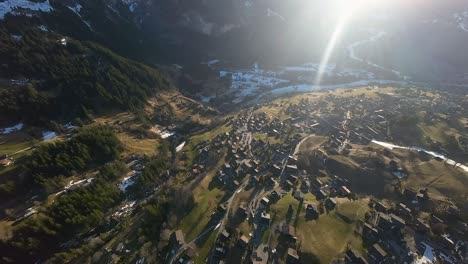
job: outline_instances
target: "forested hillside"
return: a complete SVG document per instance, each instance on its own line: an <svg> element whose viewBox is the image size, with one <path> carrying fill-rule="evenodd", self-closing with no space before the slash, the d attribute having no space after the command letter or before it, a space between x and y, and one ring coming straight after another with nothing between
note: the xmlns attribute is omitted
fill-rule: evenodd
<svg viewBox="0 0 468 264"><path fill-rule="evenodd" d="M52 118L70 118L104 110L110 108L117 108L127 110L133 110L142 106L147 98L159 90L169 88L169 84L158 70L124 58L99 45L88 42L82 42L51 33L44 32L37 29L30 29L22 33L20 38L13 36L4 28L0 28L0 78L8 80L22 80L12 85L3 85L0 89L0 112L5 113L11 119L20 119L31 122L38 122Z"/></svg>

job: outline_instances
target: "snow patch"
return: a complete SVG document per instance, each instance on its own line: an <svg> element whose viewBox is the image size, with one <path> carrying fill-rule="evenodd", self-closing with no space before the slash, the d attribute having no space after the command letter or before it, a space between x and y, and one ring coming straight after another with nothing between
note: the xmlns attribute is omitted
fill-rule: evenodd
<svg viewBox="0 0 468 264"><path fill-rule="evenodd" d="M23 37L22 35L11 35L12 39L16 41L21 41Z"/></svg>
<svg viewBox="0 0 468 264"><path fill-rule="evenodd" d="M465 11L461 13L455 13L453 16L455 20L455 21L458 25L458 28L462 29L464 31L468 32L468 11Z"/></svg>
<svg viewBox="0 0 468 264"><path fill-rule="evenodd" d="M83 23L91 30L92 30L92 28L89 22L84 20L80 13L80 12L82 8L82 6L81 5L77 3L75 6L68 6L68 8L72 11L78 16L79 16Z"/></svg>
<svg viewBox="0 0 468 264"><path fill-rule="evenodd" d="M180 152L183 148L185 146L186 142L185 141L183 142L177 146L175 150L176 152Z"/></svg>
<svg viewBox="0 0 468 264"><path fill-rule="evenodd" d="M126 189L131 186L135 184L136 182L136 175L140 173L136 171L132 171L129 176L125 177L121 182L118 187L122 192L126 192Z"/></svg>
<svg viewBox="0 0 468 264"><path fill-rule="evenodd" d="M371 141L371 142L389 149L405 149L410 150L421 151L426 153L436 158L439 158L443 160L446 164L457 166L466 172L468 172L468 166L466 166L460 163L450 159L443 155L439 153L433 151L429 151L423 148L419 147L409 147L401 146L390 143L374 140Z"/></svg>
<svg viewBox="0 0 468 264"><path fill-rule="evenodd" d="M56 132L50 131L45 131L43 132L42 133L42 139L45 141L51 140L57 137L58 136Z"/></svg>
<svg viewBox="0 0 468 264"><path fill-rule="evenodd" d="M7 134L13 133L14 132L19 131L23 129L24 125L23 123L19 123L11 127L7 127L2 129L0 129L0 134L6 135Z"/></svg>
<svg viewBox="0 0 468 264"><path fill-rule="evenodd" d="M53 10L52 6L50 5L49 0L45 0L44 2L35 2L27 0L5 0L7 1L0 2L0 19L4 19L4 16L9 13L10 13L14 15L18 15L20 13L16 12L20 9L24 9L32 11L36 11L49 12Z"/></svg>

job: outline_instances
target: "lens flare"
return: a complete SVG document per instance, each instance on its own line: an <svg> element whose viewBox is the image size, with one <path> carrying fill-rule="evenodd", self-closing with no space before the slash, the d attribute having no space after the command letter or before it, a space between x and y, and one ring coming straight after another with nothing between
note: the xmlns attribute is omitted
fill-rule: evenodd
<svg viewBox="0 0 468 264"><path fill-rule="evenodd" d="M366 0L359 0L355 1L349 0L338 0L334 2L335 4L335 9L338 16L337 22L326 48L321 60L320 64L315 80L315 85L319 86L325 72L327 68L328 63L337 43L341 36L344 29L348 26L351 19L358 11L362 11L363 7L367 6L369 2Z"/></svg>

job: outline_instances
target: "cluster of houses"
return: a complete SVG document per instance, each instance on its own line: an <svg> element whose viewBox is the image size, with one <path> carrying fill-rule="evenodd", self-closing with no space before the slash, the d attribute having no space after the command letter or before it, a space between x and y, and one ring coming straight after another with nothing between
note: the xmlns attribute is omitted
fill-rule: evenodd
<svg viewBox="0 0 468 264"><path fill-rule="evenodd" d="M362 236L364 243L367 247L367 258L351 248L345 254L344 263L351 264L358 263L362 264L371 263L435 263L436 258L442 263L462 263L468 252L468 246L464 240L464 235L468 230L467 224L460 221L456 227L442 228L448 226L434 213L429 214L432 207L430 198L427 189L422 189L418 192L410 189L404 189L401 196L402 203L395 204L373 201L368 205L372 208L365 220L359 223L356 232ZM450 215L444 215L448 219L453 220L453 217L457 217L455 211ZM428 212L427 217L421 218L421 212ZM436 234L441 231L444 234Z"/></svg>
<svg viewBox="0 0 468 264"><path fill-rule="evenodd" d="M301 170L296 157L292 156L295 147L303 138L299 133L324 135L328 135L328 141L319 148L308 154L310 160L316 161L317 168L323 168L330 155L346 155L351 147L351 143L367 144L374 138L385 140L392 140L389 129L391 119L404 113L407 109L422 104L411 98L404 98L395 94L388 94L377 100L365 100L361 97L333 97L334 108L329 109L327 100L316 101L304 99L295 104L281 104L282 110L289 118L273 117L264 112L243 111L235 118L228 121L234 130L219 135L209 141L201 142L196 148L199 154L197 164L193 165L192 175L196 176L204 171L210 152L219 154L226 150L225 163L216 171L215 179L224 189L233 193L247 180L247 187L271 190L247 203L241 203L235 213L235 218L241 222L248 219L253 231L249 234L241 234L228 228L220 232L213 249L213 263L222 263L234 246L242 249L243 256L248 258L251 263L265 263L278 257L276 249L269 249L258 239L270 228L281 234L280 241L285 250L285 263L300 263L301 248L298 244L295 227L285 223L272 225L272 215L268 208L280 200L285 193L292 190L293 197L302 203L303 209L308 220L316 219L326 211L334 210L341 198L355 198L349 179L328 173L328 177L319 177ZM371 203L371 213L366 214L366 220L359 223L356 232L362 236L366 250L364 255L355 249L348 249L336 263L425 263L416 261L429 257L428 252L447 263L461 263L467 253L467 245L460 235L466 234L467 226L460 221L460 229L446 228L434 239L434 230L442 226L447 227L447 219L440 218L433 214L435 201L429 196L427 188L416 191L406 188L401 195L401 201L391 205L376 201ZM222 218L226 212L225 205L220 205L210 220L215 222ZM390 165L392 172L402 176L405 172L393 161ZM451 205L446 208L454 218L460 217L460 210ZM275 144L266 139L257 139L253 134L260 134L278 139ZM306 202L305 196L312 193L319 203ZM421 212L431 212L429 219L421 216ZM413 239L408 239L410 233Z"/></svg>
<svg viewBox="0 0 468 264"><path fill-rule="evenodd" d="M4 154L0 154L0 168L2 168L10 166L13 162L14 161L7 156L9 155Z"/></svg>

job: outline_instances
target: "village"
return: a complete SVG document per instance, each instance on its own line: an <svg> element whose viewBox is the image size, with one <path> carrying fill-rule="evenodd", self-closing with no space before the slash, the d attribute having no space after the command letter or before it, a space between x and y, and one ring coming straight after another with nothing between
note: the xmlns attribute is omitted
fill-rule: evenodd
<svg viewBox="0 0 468 264"><path fill-rule="evenodd" d="M337 156L348 156L356 146L368 146L374 139L391 142L399 139L392 130L390 120L410 109L421 109L434 113L442 108L453 113L462 110L451 107L451 102L427 98L402 96L391 92L379 94L378 98L362 96L344 96L324 95L328 100L316 100L303 97L294 103L278 100L242 111L227 122L233 131L222 133L211 139L200 142L195 148L199 155L189 177L194 178L206 176L208 154L215 151L224 157L224 162L214 174L209 185L225 190L226 198L216 208L202 233L194 241L186 242L183 230L175 230L170 241L172 249L167 258L168 263L192 263L197 257L198 239L213 232L214 238L206 259L207 263L313 263L314 258L324 263L324 259L334 263L437 263L460 263L466 260L467 246L465 239L468 229L468 224L463 221L462 212L455 203L433 198L429 189L422 186L416 189L402 187L401 181L408 177L408 173L394 160L380 165L392 178L393 184L400 187L391 191L392 199L375 197L355 190L351 172L330 169ZM348 240L331 259L310 256L308 243L314 243L302 232L304 223L320 222L331 215L337 217L352 229L347 239L358 240L360 245L354 248ZM304 164L305 154L313 165ZM441 158L431 157L439 163L445 163ZM272 109L283 109L271 116ZM302 145L309 145L313 145L307 152ZM360 212L346 212L356 209Z"/></svg>
<svg viewBox="0 0 468 264"><path fill-rule="evenodd" d="M388 87L365 87L356 89L317 92L288 96L240 110L234 114L227 114L207 129L175 123L156 112L158 124L150 127L151 137L144 144L161 140L167 144L173 164L166 172L158 176L160 183L141 194L135 194L139 180L148 165L148 153L133 154L123 158L124 172L115 184L126 199L109 213L107 222L83 236L63 243L64 250L94 240L102 232L113 238L102 246L109 261L115 263L133 258L144 264L146 258L135 255L137 251L128 238L132 231L126 224L140 222L141 208L162 194L177 196L176 192L188 192L182 187L192 186L188 193L196 202L178 213L174 204L169 211L178 221L168 221L161 231L160 249L166 263L413 263L462 263L467 260L468 244L465 239L468 232L463 197L468 179L461 155L448 149L444 138L435 133L422 136L414 133L413 120L399 119L415 112L419 122L426 126L437 127L439 123L453 123L453 118L461 117L461 126L454 129L462 140L468 124L463 115L463 99L426 90ZM87 187L94 182L96 175L92 173L69 180L63 188L47 198L51 203L59 197ZM175 95L169 100L179 110L197 108L189 111L190 115L212 110ZM100 119L118 132L131 129L136 119L119 115L116 119ZM20 222L40 212L40 207L30 201L16 220ZM6 170L14 165L14 157L1 155L1 164ZM66 139L77 127L65 126ZM409 149L398 149L392 144L409 145ZM427 144L415 148L421 136ZM155 104L154 108L163 111L162 106ZM128 142L128 148L135 147L134 143Z"/></svg>

